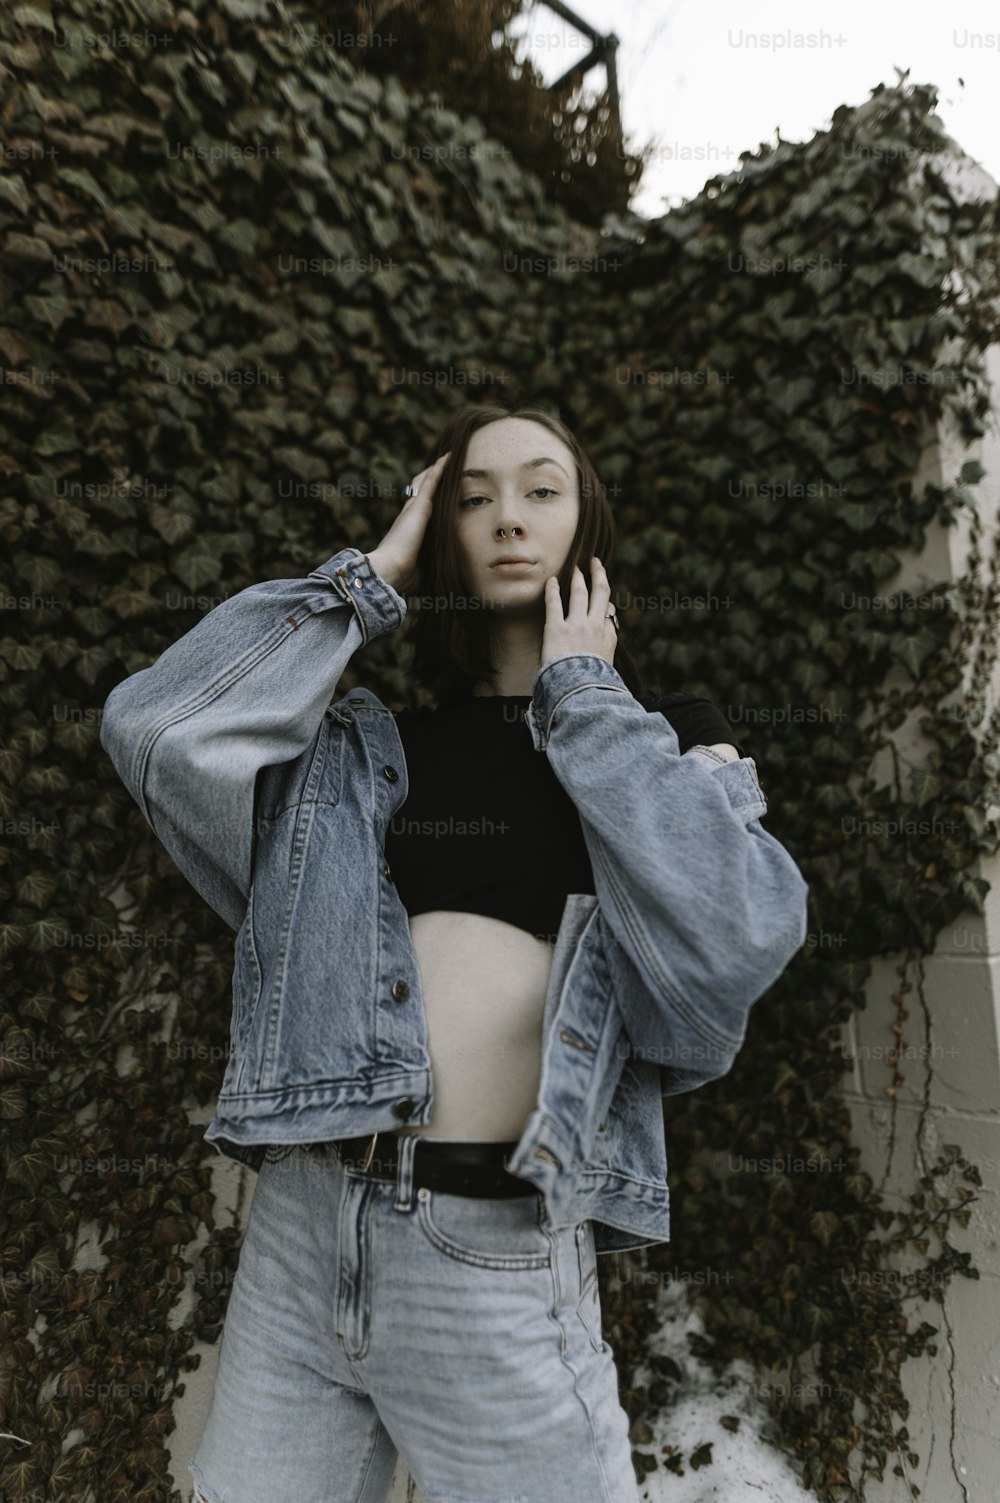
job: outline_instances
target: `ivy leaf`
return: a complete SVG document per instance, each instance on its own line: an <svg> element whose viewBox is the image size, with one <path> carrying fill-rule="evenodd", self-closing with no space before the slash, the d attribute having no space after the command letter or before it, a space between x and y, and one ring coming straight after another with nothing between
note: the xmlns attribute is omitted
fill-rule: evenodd
<svg viewBox="0 0 1000 1503"><path fill-rule="evenodd" d="M108 613L97 605L76 606L71 613L72 619L78 622L91 636L103 638L107 636L111 623Z"/></svg>
<svg viewBox="0 0 1000 1503"><path fill-rule="evenodd" d="M30 794L49 794L66 792L71 785L67 774L58 766L47 765L33 768L24 775L23 786Z"/></svg>
<svg viewBox="0 0 1000 1503"><path fill-rule="evenodd" d="M98 737L98 723L93 720L73 720L55 726L52 739L55 744L68 750L77 756L82 756L93 750Z"/></svg>
<svg viewBox="0 0 1000 1503"><path fill-rule="evenodd" d="M941 272L939 265L933 257L902 251L895 256L896 267L907 274L922 287L928 290L936 288L939 283Z"/></svg>
<svg viewBox="0 0 1000 1503"><path fill-rule="evenodd" d="M105 605L122 619L153 615L161 609L161 604L147 589L131 588L125 585L119 585L110 589L105 596Z"/></svg>
<svg viewBox="0 0 1000 1503"><path fill-rule="evenodd" d="M45 1022L49 1020L51 1011L57 1000L49 993L40 992L29 996L25 1000L21 1010L25 1017Z"/></svg>
<svg viewBox="0 0 1000 1503"><path fill-rule="evenodd" d="M834 1212L827 1210L818 1210L810 1217L809 1226L813 1234L824 1247L829 1247L832 1239L839 1225L839 1218Z"/></svg>
<svg viewBox="0 0 1000 1503"><path fill-rule="evenodd" d="M916 679L920 677L924 664L939 645L939 637L924 627L911 636L898 639L892 644L892 655L907 667Z"/></svg>
<svg viewBox="0 0 1000 1503"><path fill-rule="evenodd" d="M36 647L7 638L0 642L0 658L7 662L15 669L20 671L36 669L42 660L42 652L40 648Z"/></svg>
<svg viewBox="0 0 1000 1503"><path fill-rule="evenodd" d="M22 1117L27 1113L27 1097L24 1087L16 1083L6 1082L0 1089L0 1119L9 1120Z"/></svg>
<svg viewBox="0 0 1000 1503"><path fill-rule="evenodd" d="M34 440L33 447L36 454L47 456L63 453L69 453L77 451L80 446L80 438L69 426L58 428L52 428L41 434Z"/></svg>
<svg viewBox="0 0 1000 1503"><path fill-rule="evenodd" d="M787 1087L800 1084L800 1074L789 1061L781 1061L774 1081L773 1090L778 1093Z"/></svg>
<svg viewBox="0 0 1000 1503"><path fill-rule="evenodd" d="M815 398L815 387L813 381L806 377L800 377L792 380L777 383L772 394L773 404L786 416L790 416L801 408L806 403Z"/></svg>
<svg viewBox="0 0 1000 1503"><path fill-rule="evenodd" d="M74 541L75 551L100 558L111 558L120 554L122 550L104 531L91 527L84 529Z"/></svg>
<svg viewBox="0 0 1000 1503"><path fill-rule="evenodd" d="M935 773L923 766L917 766L911 770L908 782L908 787L911 795L917 805L922 806L939 793L944 785L941 778Z"/></svg>
<svg viewBox="0 0 1000 1503"><path fill-rule="evenodd" d="M7 955L17 948L25 944L28 932L24 926L0 922L0 955Z"/></svg>
<svg viewBox="0 0 1000 1503"><path fill-rule="evenodd" d="M251 257L257 254L259 241L258 227L246 218L241 218L220 227L217 232L217 238L224 244L246 257Z"/></svg>
<svg viewBox="0 0 1000 1503"><path fill-rule="evenodd" d="M198 538L192 545L177 555L172 563L173 571L189 591L197 591L199 587L217 580L219 575L219 562L217 553L213 551L205 538Z"/></svg>
<svg viewBox="0 0 1000 1503"><path fill-rule="evenodd" d="M14 565L19 579L23 579L32 589L40 593L50 593L63 579L63 569L57 560L43 554L30 555L20 551L14 558Z"/></svg>
<svg viewBox="0 0 1000 1503"><path fill-rule="evenodd" d="M154 1221L150 1240L152 1246L162 1246L178 1244L186 1245L193 1237L193 1230L187 1218L177 1215L160 1217Z"/></svg>
<svg viewBox="0 0 1000 1503"><path fill-rule="evenodd" d="M77 644L73 636L59 639L47 639L44 649L47 659L55 668L62 668L75 659L78 651Z"/></svg>
<svg viewBox="0 0 1000 1503"><path fill-rule="evenodd" d="M94 685L105 669L111 666L114 661L113 656L106 647L95 645L82 647L76 661L76 670L79 677L89 685Z"/></svg>
<svg viewBox="0 0 1000 1503"><path fill-rule="evenodd" d="M165 542L174 545L189 536L196 528L196 518L187 509L177 506L168 507L157 501L150 509L150 524Z"/></svg>
<svg viewBox="0 0 1000 1503"><path fill-rule="evenodd" d="M984 901L986 894L989 890L989 884L986 879L960 874L956 884L957 891L963 898L967 906L976 912L980 913L984 912Z"/></svg>
<svg viewBox="0 0 1000 1503"><path fill-rule="evenodd" d="M16 884L15 893L20 900L40 909L47 904L57 890L58 884L51 875L32 871Z"/></svg>
<svg viewBox="0 0 1000 1503"><path fill-rule="evenodd" d="M72 926L63 917L50 914L47 918L36 921L26 926L26 936L29 948L37 953L55 949L65 949L67 935L72 932Z"/></svg>

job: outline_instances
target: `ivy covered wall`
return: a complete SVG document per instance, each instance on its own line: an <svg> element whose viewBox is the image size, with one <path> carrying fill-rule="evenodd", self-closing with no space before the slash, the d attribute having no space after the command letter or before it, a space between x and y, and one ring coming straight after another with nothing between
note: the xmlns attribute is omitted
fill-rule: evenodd
<svg viewBox="0 0 1000 1503"><path fill-rule="evenodd" d="M304 574L342 545L372 546L388 527L446 407L479 394L540 394L580 433L614 499L622 538L611 582L651 682L709 694L731 718L769 790L768 828L792 851L811 885L810 927L848 936L836 956L808 944L754 1011L746 1046L728 1078L667 1104L674 1237L664 1257L733 1269L736 1279L704 1303L712 1351L770 1369L793 1360L833 1379L834 1401L781 1405L778 1433L820 1499L855 1499L900 1443L899 1366L930 1338L890 1284L864 1294L841 1271L885 1259L887 1215L849 1140L838 1029L859 1005L873 957L929 949L942 926L984 896L969 866L997 846L994 826L961 815L983 806L990 770L972 726L943 707L961 679L954 602L881 611L843 603L890 591L900 549L920 549L928 527L975 505L974 468L964 488L913 485L923 447L946 411L970 444L982 433L989 400L980 355L995 337L996 205L957 203L934 163L944 145L931 88L881 89L807 144L765 149L657 223L608 219L602 235L574 224L477 124L293 42L294 8L251 0L47 5L34 0L0 16L5 156L0 182L0 275L2 632L0 1143L5 1188L0 1359L0 1491L6 1500L95 1498L112 1503L170 1499L165 1445L193 1341L218 1339L241 1233L215 1214L208 1149L193 1118L215 1099L228 1045L232 935L172 866L100 750L100 710L114 683L149 663L217 601L260 579ZM657 1396L628 1381L643 1335L643 1300L607 1291L607 1317L637 1428ZM903 779L848 788L906 716L919 717L927 754ZM405 634L371 643L344 678L406 704ZM953 828L900 841L852 839L844 816L895 818L916 807ZM711 1157L736 1146L745 1154L842 1162L825 1173L746 1174ZM961 1162L938 1226L963 1210L977 1171ZM906 670L906 689L881 694L889 665ZM116 30L147 39L126 47L99 41ZM637 1473L659 1463L636 1443Z"/></svg>

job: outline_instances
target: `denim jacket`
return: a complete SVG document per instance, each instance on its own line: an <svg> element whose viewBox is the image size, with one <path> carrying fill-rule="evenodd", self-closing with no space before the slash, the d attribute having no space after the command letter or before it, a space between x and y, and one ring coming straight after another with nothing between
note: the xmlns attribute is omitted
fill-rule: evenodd
<svg viewBox="0 0 1000 1503"><path fill-rule="evenodd" d="M355 651L403 622L407 604L355 547L346 547L304 578L265 580L223 601L149 666L114 686L104 706L100 741L150 826L190 883L235 932L230 1053L206 1142L255 1170L281 1147L430 1123L435 1102L421 979L408 923L384 855L385 828L408 796L407 770L394 715L370 689L358 688L332 699ZM526 724L580 813L597 894L569 894L554 949L543 1015L542 1066L537 1102L507 1167L539 1189L552 1227L593 1219L597 1250L617 1251L669 1240L669 1207L662 1099L726 1074L743 1042L750 1007L776 980L805 941L808 886L791 855L759 822L767 808L751 757L719 763L691 750L682 757L669 720L640 706L609 661L589 653L566 653L543 664L534 677Z"/></svg>

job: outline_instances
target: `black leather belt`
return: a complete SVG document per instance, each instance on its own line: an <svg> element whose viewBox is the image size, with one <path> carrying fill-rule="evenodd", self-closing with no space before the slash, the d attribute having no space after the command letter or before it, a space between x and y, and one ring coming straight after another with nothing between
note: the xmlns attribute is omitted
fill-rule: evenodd
<svg viewBox="0 0 1000 1503"><path fill-rule="evenodd" d="M540 1193L535 1186L506 1170L505 1165L518 1141L464 1142L439 1141L419 1135L407 1134L416 1138L416 1146L412 1163L414 1186L451 1194L487 1198L510 1198ZM379 1132L333 1142L341 1162L353 1170L382 1179L396 1180L400 1135L393 1132Z"/></svg>

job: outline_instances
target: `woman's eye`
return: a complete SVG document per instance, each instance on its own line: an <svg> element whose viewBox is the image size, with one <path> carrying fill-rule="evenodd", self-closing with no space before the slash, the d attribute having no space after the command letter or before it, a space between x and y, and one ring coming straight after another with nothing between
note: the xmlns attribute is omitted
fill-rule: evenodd
<svg viewBox="0 0 1000 1503"><path fill-rule="evenodd" d="M486 500L485 496L476 495L464 499L459 502L459 508L470 506L472 502ZM544 491L551 495L557 493L555 488L542 485L535 488L530 494L536 494L540 491ZM472 509L479 509L478 507Z"/></svg>

